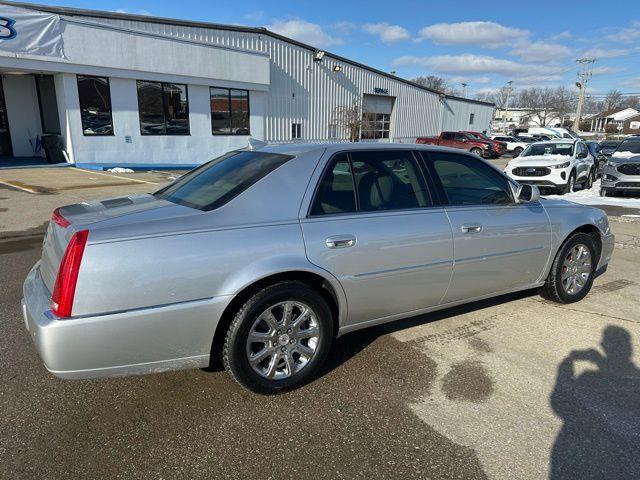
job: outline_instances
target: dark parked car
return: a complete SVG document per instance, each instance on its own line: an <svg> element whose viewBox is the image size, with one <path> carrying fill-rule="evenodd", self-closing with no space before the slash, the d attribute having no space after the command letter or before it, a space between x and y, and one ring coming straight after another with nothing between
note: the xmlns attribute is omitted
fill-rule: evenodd
<svg viewBox="0 0 640 480"><path fill-rule="evenodd" d="M606 160L606 157L602 154L601 147L599 143L595 141L586 141L585 143L590 153L594 158L597 171L598 177Z"/></svg>
<svg viewBox="0 0 640 480"><path fill-rule="evenodd" d="M599 143L602 155L607 159L616 151L621 142L620 140L604 140Z"/></svg>

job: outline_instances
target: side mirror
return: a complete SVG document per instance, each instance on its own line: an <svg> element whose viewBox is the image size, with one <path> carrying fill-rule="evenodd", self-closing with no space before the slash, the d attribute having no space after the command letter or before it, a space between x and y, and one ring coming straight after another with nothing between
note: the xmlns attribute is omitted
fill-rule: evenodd
<svg viewBox="0 0 640 480"><path fill-rule="evenodd" d="M534 185L525 184L521 184L518 188L516 195L516 199L517 203L533 203L539 201L540 197L540 192L538 187Z"/></svg>

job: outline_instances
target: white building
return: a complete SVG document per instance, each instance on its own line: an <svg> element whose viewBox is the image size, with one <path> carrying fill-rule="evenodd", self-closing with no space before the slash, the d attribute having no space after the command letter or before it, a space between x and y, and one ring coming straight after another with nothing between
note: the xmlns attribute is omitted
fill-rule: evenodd
<svg viewBox="0 0 640 480"><path fill-rule="evenodd" d="M535 111L529 108L521 107L511 107L507 109L501 108L496 108L493 121L494 128L498 128L504 130L508 130L518 127L539 127L541 122L541 117L545 119L545 126L552 127L560 127L567 123L572 123L576 116L575 112L564 114L561 119L557 112L541 110L540 115Z"/></svg>
<svg viewBox="0 0 640 480"><path fill-rule="evenodd" d="M37 156L42 134L59 135L70 162L106 164L197 164L232 149L246 146L248 136L269 142L347 140L349 132L336 120L336 110L357 105L366 123L361 131L362 140L412 142L419 136L436 135L442 130L488 130L495 105L440 94L403 79L275 34L265 29L205 23L9 2L0 2L0 155Z"/></svg>

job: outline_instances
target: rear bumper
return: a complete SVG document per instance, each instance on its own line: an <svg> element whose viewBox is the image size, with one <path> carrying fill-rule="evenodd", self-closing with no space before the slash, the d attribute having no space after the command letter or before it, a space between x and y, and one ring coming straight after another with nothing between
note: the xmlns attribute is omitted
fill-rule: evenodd
<svg viewBox="0 0 640 480"><path fill-rule="evenodd" d="M75 379L150 373L185 368L196 368L208 366L213 337L218 321L231 298L227 296L116 313L67 319L59 319L49 310L50 294L40 276L38 264L29 273L23 287L22 310L26 327L47 370L61 378Z"/></svg>

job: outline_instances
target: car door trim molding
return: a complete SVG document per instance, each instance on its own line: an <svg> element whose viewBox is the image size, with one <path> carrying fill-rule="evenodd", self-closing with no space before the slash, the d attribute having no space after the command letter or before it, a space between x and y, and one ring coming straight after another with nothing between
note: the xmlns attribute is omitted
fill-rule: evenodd
<svg viewBox="0 0 640 480"><path fill-rule="evenodd" d="M512 256L527 253L531 253L540 251L545 250L545 246L536 246L536 247L514 250L503 252L496 253L463 258L455 260L455 265L462 264L471 263L488 259L504 257Z"/></svg>
<svg viewBox="0 0 640 480"><path fill-rule="evenodd" d="M399 272L417 270L425 270L437 267L448 265L453 265L454 261L453 259L444 260L425 264L402 267L377 271L361 273L350 276L349 278L357 279L364 278L369 278L377 276L385 276L389 274L394 274Z"/></svg>

